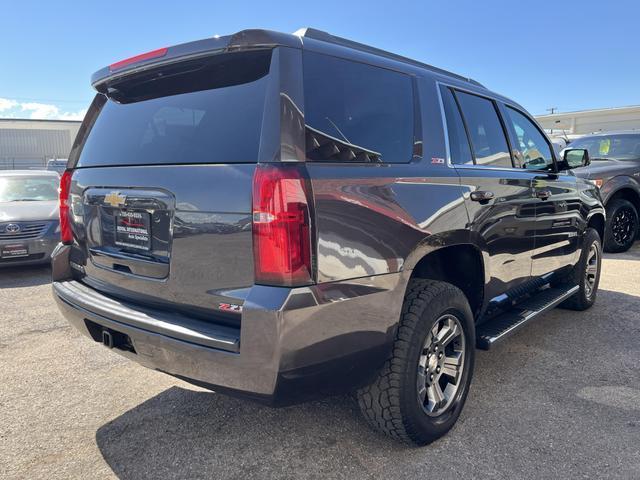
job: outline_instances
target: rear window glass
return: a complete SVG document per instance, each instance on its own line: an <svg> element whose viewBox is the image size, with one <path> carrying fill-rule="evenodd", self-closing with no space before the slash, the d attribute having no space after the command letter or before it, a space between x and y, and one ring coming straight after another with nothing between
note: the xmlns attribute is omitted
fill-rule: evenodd
<svg viewBox="0 0 640 480"><path fill-rule="evenodd" d="M512 167L508 144L495 106L491 100L463 92L456 91L455 95L458 101L464 117L471 141L476 165L480 166L503 167Z"/></svg>
<svg viewBox="0 0 640 480"><path fill-rule="evenodd" d="M412 157L414 137L414 109L412 81L409 76L389 70L320 54L304 52L304 91L307 159L319 161L390 162L409 162Z"/></svg>
<svg viewBox="0 0 640 480"><path fill-rule="evenodd" d="M85 140L77 163L78 167L121 165L212 163L257 163L271 51L256 52L221 55L200 63L188 63L173 67L173 71L155 72L112 87L107 100L101 94L95 101L103 104Z"/></svg>
<svg viewBox="0 0 640 480"><path fill-rule="evenodd" d="M451 161L454 164L473 164L473 159L468 139L463 121L455 99L452 92L449 88L442 87L442 97L446 117Z"/></svg>

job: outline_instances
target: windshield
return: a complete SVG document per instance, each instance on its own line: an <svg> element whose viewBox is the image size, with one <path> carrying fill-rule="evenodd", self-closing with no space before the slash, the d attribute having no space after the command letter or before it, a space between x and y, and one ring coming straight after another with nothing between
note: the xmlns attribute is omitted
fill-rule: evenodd
<svg viewBox="0 0 640 480"><path fill-rule="evenodd" d="M571 143L568 148L587 149L592 160L640 160L640 134L623 134L619 135L613 135L584 137L576 140Z"/></svg>
<svg viewBox="0 0 640 480"><path fill-rule="evenodd" d="M58 186L59 180L55 177L0 177L0 202L35 201L55 201L58 197Z"/></svg>

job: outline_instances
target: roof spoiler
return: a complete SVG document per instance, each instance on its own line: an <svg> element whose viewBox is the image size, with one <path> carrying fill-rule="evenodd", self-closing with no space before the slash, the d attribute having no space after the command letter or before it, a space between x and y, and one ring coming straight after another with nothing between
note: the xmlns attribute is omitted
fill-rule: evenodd
<svg viewBox="0 0 640 480"><path fill-rule="evenodd" d="M232 35L214 37L151 51L112 64L99 70L92 75L91 80L92 86L98 91L103 93L107 91L108 85L125 77L162 66L221 53L258 48L272 48L279 45L301 48L301 41L294 36L266 30L252 29L241 31Z"/></svg>

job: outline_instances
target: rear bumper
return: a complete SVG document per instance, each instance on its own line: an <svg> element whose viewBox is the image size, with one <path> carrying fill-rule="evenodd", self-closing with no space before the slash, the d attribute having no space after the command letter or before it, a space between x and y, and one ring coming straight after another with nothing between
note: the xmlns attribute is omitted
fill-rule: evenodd
<svg viewBox="0 0 640 480"><path fill-rule="evenodd" d="M394 336L401 305L404 287L401 273L293 289L253 286L243 308L241 327L236 329L161 311L145 309L107 297L76 280L54 281L53 292L60 309L71 324L94 341L102 340L97 330L104 329L127 335L135 352L114 348L119 353L145 366L215 390L245 396L274 405L285 405L358 386L372 377L386 358Z"/></svg>

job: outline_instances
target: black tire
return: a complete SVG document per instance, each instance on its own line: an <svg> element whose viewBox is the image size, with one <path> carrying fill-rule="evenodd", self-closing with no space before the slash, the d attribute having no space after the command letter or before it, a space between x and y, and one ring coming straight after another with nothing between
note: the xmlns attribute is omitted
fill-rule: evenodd
<svg viewBox="0 0 640 480"><path fill-rule="evenodd" d="M638 235L639 223L638 213L634 205L630 202L626 200L618 198L610 201L606 208L607 218L604 242L604 250L611 253L618 253L627 251L633 244Z"/></svg>
<svg viewBox="0 0 640 480"><path fill-rule="evenodd" d="M602 255L602 245L600 237L597 231L592 228L588 228L585 233L583 241L583 247L579 261L573 269L567 280L571 285L579 285L580 289L575 295L568 299L560 305L563 308L580 311L588 309L595 303L600 279ZM587 276L587 270L591 265L595 265L595 274ZM592 256L595 249L595 263L592 262ZM589 278L592 278L593 284Z"/></svg>
<svg viewBox="0 0 640 480"><path fill-rule="evenodd" d="M369 424L392 438L418 445L428 444L447 433L456 422L465 403L473 372L475 356L475 327L472 313L465 295L456 287L447 283L413 278L409 283L396 336L390 357L386 362L373 383L358 390L357 395L360 408ZM462 366L456 381L455 391L445 398L441 397L442 413L433 405L434 410L428 413L432 389L436 388L435 383L453 380L446 371L448 355L460 355L460 351L446 350L460 347L462 343L462 354L456 361ZM455 340L443 341L441 351L428 361L424 369L417 364L429 355L432 347L438 350L436 330L444 321L462 328ZM442 355L444 362L436 380L427 372L432 371L432 360L437 363ZM431 377L431 386L423 388L418 387L419 380L423 379L428 381L427 377ZM424 341L435 340L428 349ZM425 392L422 402L418 392ZM439 384L439 393L444 392Z"/></svg>

